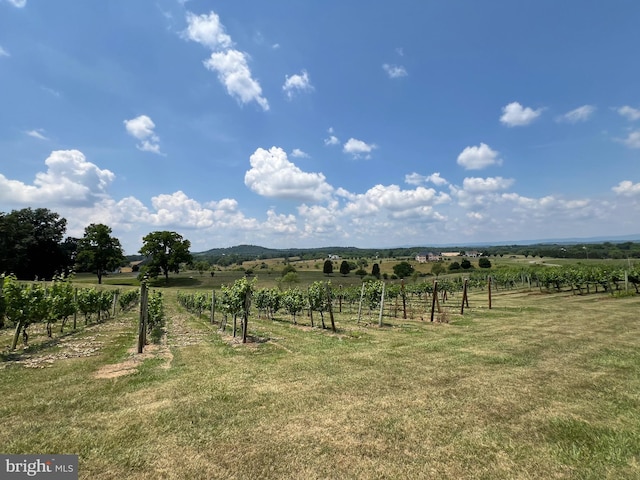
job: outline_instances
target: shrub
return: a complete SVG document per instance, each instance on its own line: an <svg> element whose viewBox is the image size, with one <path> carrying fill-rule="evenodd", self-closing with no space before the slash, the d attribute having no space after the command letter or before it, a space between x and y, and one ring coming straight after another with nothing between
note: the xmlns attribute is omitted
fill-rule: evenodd
<svg viewBox="0 0 640 480"><path fill-rule="evenodd" d="M480 257L478 264L480 268L491 268L491 263L489 259L487 258L482 257L481 259Z"/></svg>

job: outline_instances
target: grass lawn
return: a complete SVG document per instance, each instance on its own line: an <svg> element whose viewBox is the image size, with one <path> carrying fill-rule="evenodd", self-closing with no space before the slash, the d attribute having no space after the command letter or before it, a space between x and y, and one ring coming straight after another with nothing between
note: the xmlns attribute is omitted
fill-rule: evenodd
<svg viewBox="0 0 640 480"><path fill-rule="evenodd" d="M175 304L175 288L163 289L168 319L166 344L140 357L128 351L135 346L135 311L62 337L56 332L47 346L2 355L0 365L0 442L3 453L77 453L80 457L80 479L334 478L535 479L640 479L640 297L498 292L489 311L484 293L472 293L464 318L457 314L459 298L451 301L449 324L385 318L385 327L377 328L377 318L357 326L352 314L337 315L338 334L310 327L306 317L295 327L284 313L274 321L250 317L250 333L258 342L236 345L205 320L188 314ZM31 326L31 341L35 347L44 340L42 326ZM0 348L8 346L11 330L0 331Z"/></svg>

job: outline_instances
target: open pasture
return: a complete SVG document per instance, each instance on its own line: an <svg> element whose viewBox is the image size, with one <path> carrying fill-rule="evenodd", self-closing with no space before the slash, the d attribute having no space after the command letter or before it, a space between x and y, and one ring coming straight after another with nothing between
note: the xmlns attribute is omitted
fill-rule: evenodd
<svg viewBox="0 0 640 480"><path fill-rule="evenodd" d="M162 345L146 348L144 356L135 361L136 311L118 317L47 341L42 324L32 326L30 350L2 355L0 389L2 395L0 441L6 453L79 453L81 479L133 478L451 478L638 478L640 474L640 296L550 294L533 291L498 291L489 310L485 291L472 292L464 316L459 316L459 295L447 302L449 324L385 317L382 329L375 318L365 316L359 326L353 313L336 314L337 333L312 327L304 314L296 327L282 311L271 321L252 312L248 330L253 341L243 346L219 333L205 315L197 319L176 304L176 288L163 288L168 330ZM11 330L0 332L0 346L10 343ZM84 348L86 355L64 355Z"/></svg>

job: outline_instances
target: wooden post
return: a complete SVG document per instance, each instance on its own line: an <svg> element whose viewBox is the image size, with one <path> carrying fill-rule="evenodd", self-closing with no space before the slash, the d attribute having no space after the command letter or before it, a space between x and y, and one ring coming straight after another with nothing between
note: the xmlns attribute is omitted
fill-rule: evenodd
<svg viewBox="0 0 640 480"><path fill-rule="evenodd" d="M467 308L468 306L468 299L467 295L468 283L468 279L465 279L464 282L463 288L463 292L461 308L460 314L463 315L464 313L465 301L467 304Z"/></svg>
<svg viewBox="0 0 640 480"><path fill-rule="evenodd" d="M332 308L332 304L331 291L329 284L327 282L326 286L328 309L330 315L331 327L333 332L335 333L336 331L334 316Z"/></svg>
<svg viewBox="0 0 640 480"><path fill-rule="evenodd" d="M3 287L5 276L6 275L2 274L0 276L0 302L4 302L3 295ZM4 325L4 318L1 314L0 317L0 328L5 326Z"/></svg>
<svg viewBox="0 0 640 480"><path fill-rule="evenodd" d="M149 323L148 322L148 302L149 290L148 286L145 285L144 303L143 332L143 341L145 346L147 343L147 331Z"/></svg>
<svg viewBox="0 0 640 480"><path fill-rule="evenodd" d="M401 291L403 307L403 319L405 319L407 318L406 307L406 296L404 280L401 280Z"/></svg>
<svg viewBox="0 0 640 480"><path fill-rule="evenodd" d="M628 273L625 269L624 275L625 287L625 292L628 292L629 281L628 278Z"/></svg>
<svg viewBox="0 0 640 480"><path fill-rule="evenodd" d="M358 323L359 325L361 318L362 309L362 305L363 299L365 286L363 282L362 285L360 299L358 313L357 325Z"/></svg>
<svg viewBox="0 0 640 480"><path fill-rule="evenodd" d="M434 316L436 305L437 300L437 296L438 290L437 292L438 285L438 281L434 280L433 286L432 301L430 319L431 322L435 321L434 320Z"/></svg>
<svg viewBox="0 0 640 480"><path fill-rule="evenodd" d="M119 292L117 290L114 295L113 304L113 316L115 319L117 312L117 308L119 296Z"/></svg>
<svg viewBox="0 0 640 480"><path fill-rule="evenodd" d="M215 320L215 290L212 290L211 308L210 321L211 324L214 324Z"/></svg>
<svg viewBox="0 0 640 480"><path fill-rule="evenodd" d="M488 276L488 295L489 309L492 309L492 277L490 276Z"/></svg>
<svg viewBox="0 0 640 480"><path fill-rule="evenodd" d="M379 317L379 327L383 327L383 313L385 294L385 284L383 281L383 285L382 289L380 306Z"/></svg>
<svg viewBox="0 0 640 480"><path fill-rule="evenodd" d="M74 294L74 298L73 300L76 307L74 310L73 317L73 329L76 330L77 326L77 297L78 289L79 288L75 287Z"/></svg>
<svg viewBox="0 0 640 480"><path fill-rule="evenodd" d="M147 286L145 281L143 280L140 287L140 309L139 320L138 343L137 353L142 354L145 342L145 334L146 330L145 319L146 314L145 310L146 308L145 301Z"/></svg>
<svg viewBox="0 0 640 480"><path fill-rule="evenodd" d="M249 311L251 303L251 299L250 292L247 291L245 294L244 305L243 319L242 330L242 343L246 343L247 337L248 323Z"/></svg>

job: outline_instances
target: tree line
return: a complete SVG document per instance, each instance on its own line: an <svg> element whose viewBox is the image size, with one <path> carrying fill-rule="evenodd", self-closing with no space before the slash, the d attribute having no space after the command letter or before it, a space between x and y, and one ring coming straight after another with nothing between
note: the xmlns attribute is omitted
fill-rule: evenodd
<svg viewBox="0 0 640 480"><path fill-rule="evenodd" d="M20 280L49 280L58 275L68 275L72 272L91 272L97 275L98 283L102 283L103 276L128 263L123 251L120 240L114 236L110 227L104 224L91 224L86 227L82 238L66 237L67 220L57 213L45 208L26 208L8 213L0 212L0 274L13 275ZM179 273L181 263L190 263L193 259L189 251L190 242L177 233L170 231L154 231L145 236L139 253L147 259L142 273L152 278L162 274L168 282L169 272Z"/></svg>

